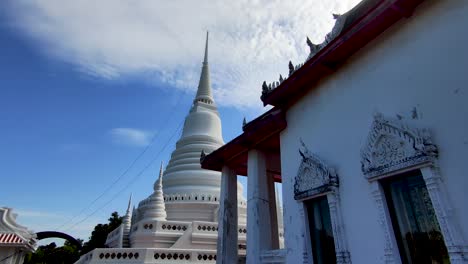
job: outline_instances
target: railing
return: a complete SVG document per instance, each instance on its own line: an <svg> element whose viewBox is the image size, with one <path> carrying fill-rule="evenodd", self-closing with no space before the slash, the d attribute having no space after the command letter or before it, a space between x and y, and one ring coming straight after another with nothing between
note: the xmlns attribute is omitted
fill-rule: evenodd
<svg viewBox="0 0 468 264"><path fill-rule="evenodd" d="M135 226L131 229L134 231L141 229L148 232L155 232L159 231L164 232L178 232L182 233L186 231L190 227L192 227L192 232L197 233L217 233L218 229L218 223L214 222L192 221L194 222L170 221L146 221L138 224L138 226ZM240 236L245 236L247 232L246 225L238 225L238 232ZM112 232L117 231L116 229Z"/></svg>
<svg viewBox="0 0 468 264"><path fill-rule="evenodd" d="M218 231L218 223L212 222L193 221L193 232L196 233L217 233ZM239 236L245 236L247 232L246 226L244 225L238 225L238 230Z"/></svg>
<svg viewBox="0 0 468 264"><path fill-rule="evenodd" d="M219 201L219 197L215 195L210 194L198 193L192 193L190 194L176 194L164 195L164 199L165 203L186 202L214 202L218 203ZM246 201L241 201L237 202L241 206L247 206Z"/></svg>
<svg viewBox="0 0 468 264"><path fill-rule="evenodd" d="M193 263L215 263L216 259L216 250L193 250L171 249L134 249L131 248L127 249L96 249L81 257L79 261L74 264L99 263L176 263L180 264Z"/></svg>
<svg viewBox="0 0 468 264"><path fill-rule="evenodd" d="M143 232L175 232L182 233L186 231L192 224L191 222L171 221L143 221L145 222L141 222L136 225L132 227L132 231L143 230Z"/></svg>

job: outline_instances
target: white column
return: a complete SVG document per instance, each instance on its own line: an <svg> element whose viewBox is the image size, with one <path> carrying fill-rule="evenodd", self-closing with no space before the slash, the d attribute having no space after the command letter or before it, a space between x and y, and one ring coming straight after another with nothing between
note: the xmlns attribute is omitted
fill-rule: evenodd
<svg viewBox="0 0 468 264"><path fill-rule="evenodd" d="M247 264L256 264L261 263L261 254L266 250L276 249L277 242L278 238L273 238L273 234L277 234L277 222L271 220L277 215L272 215L272 209L275 202L273 181L267 178L266 167L266 159L264 153L258 150L250 150L248 154L248 161L247 214Z"/></svg>
<svg viewBox="0 0 468 264"><path fill-rule="evenodd" d="M238 216L237 193L237 177L236 172L227 166L223 166L222 170L220 202L220 206L218 216L218 228L217 251L217 264L221 264L238 263Z"/></svg>

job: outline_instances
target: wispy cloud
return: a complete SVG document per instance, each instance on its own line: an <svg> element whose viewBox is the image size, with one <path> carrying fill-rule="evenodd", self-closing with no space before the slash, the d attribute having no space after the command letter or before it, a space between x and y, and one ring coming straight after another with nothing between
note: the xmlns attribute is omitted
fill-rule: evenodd
<svg viewBox="0 0 468 264"><path fill-rule="evenodd" d="M67 222L72 216L63 213L50 211L46 210L28 209L16 209L12 211L18 215L17 222L22 225L35 232L54 230L65 222ZM79 224L74 224L72 229L62 230L56 230L59 231L64 231L74 237L83 239L87 240L91 233L96 223L101 222L106 220L98 217L92 217Z"/></svg>
<svg viewBox="0 0 468 264"><path fill-rule="evenodd" d="M56 213L49 212L45 211L32 210L26 209L15 209L14 212L15 213L22 217L30 217L47 218L64 219L67 217L66 216Z"/></svg>
<svg viewBox="0 0 468 264"><path fill-rule="evenodd" d="M149 144L151 139L151 135L149 132L132 128L114 128L109 131L109 133L113 142L117 144L127 145L132 146L145 146Z"/></svg>
<svg viewBox="0 0 468 264"><path fill-rule="evenodd" d="M217 1L203 0L199 1L179 0L170 1L154 0L129 1L123 0L91 0L73 1L51 0L11 0L7 6L13 23L41 44L41 49L53 56L76 66L79 70L106 79L121 78L131 74L140 74L146 78L152 78L180 88L192 90L196 89L202 56L205 29L211 31L210 49L210 60L215 96L218 104L239 107L255 107L260 105L259 97L262 80L275 80L280 73L286 74L288 60L298 63L303 61L307 55L307 47L304 40L307 35L317 43L322 41L326 33L330 31L333 25L332 13L344 13L361 0L297 0L283 1L259 0Z"/></svg>

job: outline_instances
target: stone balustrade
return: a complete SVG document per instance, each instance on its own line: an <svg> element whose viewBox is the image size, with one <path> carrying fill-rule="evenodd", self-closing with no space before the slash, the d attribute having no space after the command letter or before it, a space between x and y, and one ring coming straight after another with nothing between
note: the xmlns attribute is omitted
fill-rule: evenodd
<svg viewBox="0 0 468 264"><path fill-rule="evenodd" d="M157 223L157 229L161 231L168 232L185 232L191 225L191 223L183 222L171 221L167 221L161 222L161 221Z"/></svg>
<svg viewBox="0 0 468 264"><path fill-rule="evenodd" d="M143 221L137 224L138 225L133 226L132 231L142 230L142 232L175 232L182 233L186 231L186 230L193 224L189 222L173 221Z"/></svg>
<svg viewBox="0 0 468 264"><path fill-rule="evenodd" d="M213 202L218 203L220 199L216 196L211 194L197 193L193 193L191 194L178 194L164 195L164 199L165 203L184 202ZM239 201L239 205L242 206L246 206L246 201Z"/></svg>
<svg viewBox="0 0 468 264"><path fill-rule="evenodd" d="M218 223L212 222L193 221L193 232L196 233L217 233L218 231ZM247 232L246 225L238 225L238 230L239 236L245 236Z"/></svg>
<svg viewBox="0 0 468 264"><path fill-rule="evenodd" d="M194 221L193 224L193 230L194 234L195 232L199 233L200 232L217 233L218 229L218 224L214 222L210 222Z"/></svg>
<svg viewBox="0 0 468 264"><path fill-rule="evenodd" d="M82 256L76 264L97 263L159 263L163 264L168 263L175 263L179 264L190 263L215 263L216 259L216 250L196 250L174 249L137 249L139 248L115 249L110 248L106 249L102 248L101 249L97 249Z"/></svg>

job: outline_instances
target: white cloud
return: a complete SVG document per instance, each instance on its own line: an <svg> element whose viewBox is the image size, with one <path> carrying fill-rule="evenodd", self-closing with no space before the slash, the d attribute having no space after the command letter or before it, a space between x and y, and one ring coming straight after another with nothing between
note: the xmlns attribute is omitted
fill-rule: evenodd
<svg viewBox="0 0 468 264"><path fill-rule="evenodd" d="M297 64L307 57L306 34L315 42L321 42L324 36L333 26L332 13L344 13L361 0L254 0L220 1L202 0L198 1L180 0L167 1L157 0L130 1L126 0L88 0L74 1L52 0L11 0L8 5L13 23L39 43L45 52L74 65L86 73L108 79L119 78L134 74L140 74L146 78L155 79L183 89L196 89L202 58L205 30L210 30L210 61L212 81L217 102L222 105L242 107L258 107L262 104L259 99L262 80L272 80L287 72L287 64L290 59Z"/></svg>
<svg viewBox="0 0 468 264"><path fill-rule="evenodd" d="M134 146L145 146L149 144L151 140L151 135L149 132L132 128L115 128L108 131L111 136L113 142L117 144L120 144Z"/></svg>

